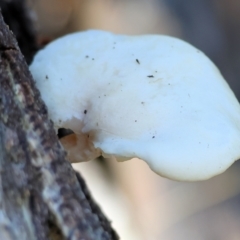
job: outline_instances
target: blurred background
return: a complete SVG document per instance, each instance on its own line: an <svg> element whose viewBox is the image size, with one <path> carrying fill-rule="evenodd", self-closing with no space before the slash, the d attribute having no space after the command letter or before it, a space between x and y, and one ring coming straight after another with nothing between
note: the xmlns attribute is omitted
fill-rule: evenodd
<svg viewBox="0 0 240 240"><path fill-rule="evenodd" d="M153 173L143 161L136 159L122 163L103 159L98 159L87 163L74 164L74 168L82 173L94 197L104 211L123 240L240 240L240 190L239 163L235 164L225 173L206 181L194 183L177 182L162 178ZM204 52L218 67L238 98L240 98L240 83L239 79L240 71L240 0L234 0L87 0L28 0L28 5L38 33L38 42L43 45L48 42L67 33L89 29L102 29L124 34L164 34L178 37L189 42Z"/></svg>

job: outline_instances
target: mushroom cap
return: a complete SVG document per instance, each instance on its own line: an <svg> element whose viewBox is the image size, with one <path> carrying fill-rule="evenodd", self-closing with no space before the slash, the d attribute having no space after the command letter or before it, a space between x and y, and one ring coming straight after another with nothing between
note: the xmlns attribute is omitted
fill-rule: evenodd
<svg viewBox="0 0 240 240"><path fill-rule="evenodd" d="M151 169L159 175L176 180L191 181L207 179L224 171L236 160L240 157L240 106L233 93L214 64L200 51L186 42L172 37L156 35L132 36L117 35L103 31L92 30L68 35L56 40L37 53L30 69L43 98L49 110L50 117L55 124L56 128L63 127L72 129L77 135L86 134L92 142L95 148L99 148L103 153L126 159L137 157L147 162Z"/></svg>

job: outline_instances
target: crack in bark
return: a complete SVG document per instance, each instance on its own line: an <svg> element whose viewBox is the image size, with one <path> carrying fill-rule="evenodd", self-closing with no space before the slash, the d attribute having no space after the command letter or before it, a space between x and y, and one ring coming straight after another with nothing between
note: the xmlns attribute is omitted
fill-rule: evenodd
<svg viewBox="0 0 240 240"><path fill-rule="evenodd" d="M13 47L0 47L0 51L3 52L10 50L17 51L19 50Z"/></svg>

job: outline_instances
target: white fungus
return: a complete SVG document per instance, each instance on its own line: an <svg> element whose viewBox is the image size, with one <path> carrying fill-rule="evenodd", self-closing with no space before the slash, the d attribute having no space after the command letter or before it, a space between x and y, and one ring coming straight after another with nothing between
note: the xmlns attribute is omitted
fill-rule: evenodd
<svg viewBox="0 0 240 240"><path fill-rule="evenodd" d="M126 159L137 157L147 162L151 169L160 175L171 179L187 181L202 180L207 179L224 171L236 160L240 157L240 109L239 104L234 95L216 67L202 52L183 41L172 37L155 35L137 36L129 36L117 35L102 31L91 30L68 35L52 42L36 55L30 69L43 98L48 107L50 117L53 121L56 128L71 128L76 134L74 140L75 145L69 148L69 157L73 152L79 160L96 158L101 153L119 158Z"/></svg>

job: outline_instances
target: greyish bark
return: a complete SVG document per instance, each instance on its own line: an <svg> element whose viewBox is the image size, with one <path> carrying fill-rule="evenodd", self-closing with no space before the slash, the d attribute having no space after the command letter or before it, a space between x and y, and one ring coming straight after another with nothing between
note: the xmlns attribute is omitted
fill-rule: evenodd
<svg viewBox="0 0 240 240"><path fill-rule="evenodd" d="M66 159L65 153L58 141L51 122L49 121L46 107L40 97L39 93L29 72L28 67L13 35L5 24L0 12L0 240L14 240L18 239L25 240L69 239L93 240L118 239L109 222L92 199L81 176L75 173L70 164Z"/></svg>

